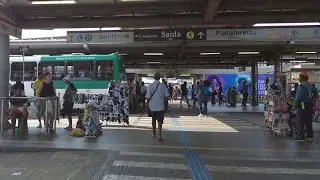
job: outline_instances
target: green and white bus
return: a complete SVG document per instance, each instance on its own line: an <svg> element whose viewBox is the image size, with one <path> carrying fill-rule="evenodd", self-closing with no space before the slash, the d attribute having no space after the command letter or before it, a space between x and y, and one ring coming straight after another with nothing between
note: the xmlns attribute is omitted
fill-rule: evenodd
<svg viewBox="0 0 320 180"><path fill-rule="evenodd" d="M70 75L73 79L72 81L78 90L79 93L85 93L94 94L105 93L109 83L111 80L122 81L126 79L126 73L123 58L119 55L115 53L107 55L73 55L75 54L56 56L27 56L23 58L22 56L10 56L10 84L14 84L15 78L20 77L24 74L24 80L26 95L29 96L34 96L33 85L34 82L40 73L51 72L53 76L53 80L58 93L63 94L66 86L62 80L66 75ZM24 71L23 68L23 63L24 65Z"/></svg>

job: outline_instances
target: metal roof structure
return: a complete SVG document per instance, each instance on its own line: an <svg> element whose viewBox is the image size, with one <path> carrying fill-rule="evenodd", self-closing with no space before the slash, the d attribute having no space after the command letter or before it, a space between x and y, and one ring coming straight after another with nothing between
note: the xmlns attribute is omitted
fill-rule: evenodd
<svg viewBox="0 0 320 180"><path fill-rule="evenodd" d="M112 27L143 28L147 27L208 26L218 27L225 26L250 26L255 23L304 22L314 22L319 21L319 11L320 1L316 0L251 0L134 0L77 0L77 4L43 5L36 5L29 3L36 0L9 0L6 4L5 14L14 19L14 23L18 26L27 29L67 28Z"/></svg>
<svg viewBox="0 0 320 180"><path fill-rule="evenodd" d="M312 42L298 42L294 45L290 45L285 42L229 42L178 42L174 41L170 42L155 42L125 43L93 44L67 43L63 40L55 40L51 41L39 40L32 40L26 41L20 40L16 40L10 42L10 48L11 54L21 54L19 51L19 46L28 45L31 49L25 54L29 55L42 54L56 55L72 53L99 54L104 54L116 52L123 55L126 62L130 67L144 67L144 65L149 63L148 68L150 68L150 63L154 68L158 68L160 65L168 68L207 68L217 68L217 64L225 67L225 65L237 66L244 65L250 65L250 61L266 61L270 60L270 55L274 50L278 50L282 54L289 55L293 55L291 60L295 58L298 59L307 59L303 56L294 55L296 51L308 52L312 51L319 52L320 42L310 41ZM147 56L143 54L147 52L152 53L163 53L163 56ZM218 52L221 54L205 55L200 55L201 52ZM258 54L245 54L239 55L238 52L261 52ZM153 62L163 62L159 65L153 64ZM290 59L285 59L285 61L290 61Z"/></svg>
<svg viewBox="0 0 320 180"><path fill-rule="evenodd" d="M254 23L274 23L315 22L319 21L320 9L320 0L314 0L216 0L138 0L134 1L122 0L77 0L77 4L35 5L29 2L33 0L10 0L0 10L0 18L12 24L25 29L79 28L122 27L123 30L159 28L202 28L251 28ZM157 61L171 67L181 67L185 65L189 67L199 66L200 63L209 66L214 66L218 64L230 64L234 65L247 64L253 60L268 60L270 52L278 51L284 54L291 54L297 51L314 51L319 52L320 45L319 41L299 42L291 44L286 41L250 42L224 42L220 41L184 42L177 41L155 42L113 43L92 44L70 43L58 39L49 41L40 40L20 41L12 41L10 47L12 54L19 54L19 45L30 45L29 54L49 54L56 55L77 52L91 54L103 54L116 52L127 54L125 58L129 64L139 66L148 62ZM241 51L260 51L259 55L237 55ZM143 56L144 52L161 52L164 56ZM220 52L220 55L201 56L200 52Z"/></svg>

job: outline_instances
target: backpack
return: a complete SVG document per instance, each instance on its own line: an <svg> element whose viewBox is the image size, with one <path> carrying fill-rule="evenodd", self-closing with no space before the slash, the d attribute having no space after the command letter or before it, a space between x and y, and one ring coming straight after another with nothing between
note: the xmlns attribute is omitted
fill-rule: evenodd
<svg viewBox="0 0 320 180"><path fill-rule="evenodd" d="M208 97L207 96L203 91L204 90L200 89L199 90L196 97L197 97L198 100L201 101L207 100Z"/></svg>

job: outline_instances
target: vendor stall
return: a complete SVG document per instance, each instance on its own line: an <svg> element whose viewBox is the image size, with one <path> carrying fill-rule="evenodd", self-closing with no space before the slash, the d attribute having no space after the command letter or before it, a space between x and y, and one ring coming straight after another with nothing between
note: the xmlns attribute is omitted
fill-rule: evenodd
<svg viewBox="0 0 320 180"><path fill-rule="evenodd" d="M129 124L129 103L128 105L129 88L127 82L111 82L106 93L104 94L78 94L76 100L77 104L83 104L84 110L78 115L79 119L77 124L78 132L80 128L85 132L85 136L98 136L102 134L102 121L111 122L116 122L125 124Z"/></svg>

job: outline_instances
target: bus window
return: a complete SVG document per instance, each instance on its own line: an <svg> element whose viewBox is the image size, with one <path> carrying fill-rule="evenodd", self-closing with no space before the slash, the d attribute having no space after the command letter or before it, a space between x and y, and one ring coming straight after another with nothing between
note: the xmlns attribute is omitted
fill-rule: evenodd
<svg viewBox="0 0 320 180"><path fill-rule="evenodd" d="M67 71L68 69L68 74L70 74L73 78L73 80L92 80L94 79L93 72L93 62L68 62Z"/></svg>
<svg viewBox="0 0 320 180"><path fill-rule="evenodd" d="M113 65L113 61L96 61L96 80L113 80L114 78Z"/></svg>
<svg viewBox="0 0 320 180"><path fill-rule="evenodd" d="M49 72L53 74L53 80L62 80L65 76L66 72L65 71L65 63L60 61L61 62L40 62L39 65L39 75L40 73L45 74L47 72Z"/></svg>
<svg viewBox="0 0 320 180"><path fill-rule="evenodd" d="M36 80L37 74L36 75L37 69L37 63L35 62L25 62L24 65L24 80L27 81L32 81ZM16 77L21 77L22 79L23 71L23 63L21 62L12 62L11 65L11 75L10 79L11 81L15 81Z"/></svg>

